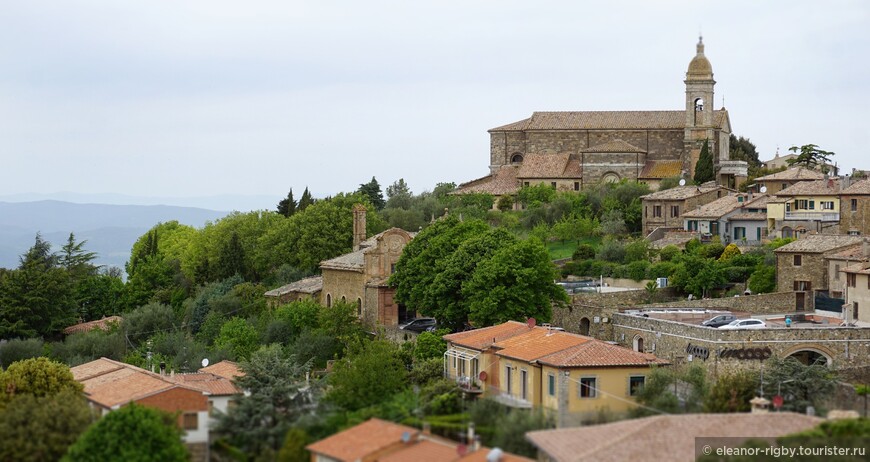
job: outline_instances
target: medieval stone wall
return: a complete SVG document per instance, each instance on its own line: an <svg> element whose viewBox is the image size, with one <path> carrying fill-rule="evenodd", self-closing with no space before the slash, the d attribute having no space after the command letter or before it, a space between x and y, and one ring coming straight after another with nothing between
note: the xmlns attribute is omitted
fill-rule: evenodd
<svg viewBox="0 0 870 462"><path fill-rule="evenodd" d="M870 234L870 197L866 196L841 196L840 211L839 234L848 234L853 231L857 231L862 235ZM852 212L851 203L852 198L856 200L856 210Z"/></svg>
<svg viewBox="0 0 870 462"><path fill-rule="evenodd" d="M365 300L365 275L361 272L328 269L324 268L322 271L323 279L323 289L321 293L321 303L330 306L341 301L343 296L347 302L356 304L359 301Z"/></svg>
<svg viewBox="0 0 870 462"><path fill-rule="evenodd" d="M795 292L779 292L776 293L734 297L728 297L708 299L684 300L657 304L641 305L642 308L655 308L659 309L676 308L719 309L733 311L739 311L754 314L776 314L793 311L795 304Z"/></svg>

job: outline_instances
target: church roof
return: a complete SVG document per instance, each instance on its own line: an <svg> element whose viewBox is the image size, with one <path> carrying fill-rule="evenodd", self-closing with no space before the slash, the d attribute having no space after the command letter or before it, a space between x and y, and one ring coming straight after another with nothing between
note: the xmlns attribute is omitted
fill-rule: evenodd
<svg viewBox="0 0 870 462"><path fill-rule="evenodd" d="M690 63L687 72L687 80L707 80L712 79L713 72L711 64L704 54L704 45L701 38L696 46L696 55Z"/></svg>
<svg viewBox="0 0 870 462"><path fill-rule="evenodd" d="M579 152L590 153L646 153L647 151L622 140L616 140L593 146L589 148L583 149Z"/></svg>
<svg viewBox="0 0 870 462"><path fill-rule="evenodd" d="M682 161L677 160L675 161L647 161L638 179L660 179L679 176L681 174L682 166Z"/></svg>
<svg viewBox="0 0 870 462"><path fill-rule="evenodd" d="M515 194L519 188L517 177L518 167L514 166L503 166L493 174L482 177L459 185L455 191L450 194L461 194L484 193L495 195Z"/></svg>
<svg viewBox="0 0 870 462"><path fill-rule="evenodd" d="M579 179L582 175L582 171L578 160L572 159L569 153L563 153L559 154L530 154L526 156L515 177L522 179L526 178L535 179L564 178L575 178Z"/></svg>
<svg viewBox="0 0 870 462"><path fill-rule="evenodd" d="M552 130L592 130L601 129L616 130L639 129L684 129L686 125L686 113L683 109L674 111L594 111L534 112L530 118L491 129L488 132L507 131ZM727 125L727 110L722 109L714 111L714 123L717 128Z"/></svg>

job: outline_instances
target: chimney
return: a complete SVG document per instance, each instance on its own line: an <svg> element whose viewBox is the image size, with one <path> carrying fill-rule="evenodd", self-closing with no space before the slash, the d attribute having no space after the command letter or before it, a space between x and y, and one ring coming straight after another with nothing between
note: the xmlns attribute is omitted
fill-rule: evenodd
<svg viewBox="0 0 870 462"><path fill-rule="evenodd" d="M353 251L356 251L360 249L360 245L366 238L366 209L364 205L360 204L356 204L353 208Z"/></svg>
<svg viewBox="0 0 870 462"><path fill-rule="evenodd" d="M166 363L162 361L161 361L159 366L160 368L160 375L165 375L166 365Z"/></svg>

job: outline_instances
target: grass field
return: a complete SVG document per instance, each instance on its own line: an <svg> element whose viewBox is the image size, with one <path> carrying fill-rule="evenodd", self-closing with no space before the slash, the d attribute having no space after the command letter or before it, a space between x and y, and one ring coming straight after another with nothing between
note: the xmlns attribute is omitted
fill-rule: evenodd
<svg viewBox="0 0 870 462"><path fill-rule="evenodd" d="M567 258L571 258L578 245L577 241L568 241L564 242L556 241L552 241L547 244L547 246L551 260L555 260ZM597 248L601 243L601 237L589 237L581 239L580 243L592 245L592 246Z"/></svg>

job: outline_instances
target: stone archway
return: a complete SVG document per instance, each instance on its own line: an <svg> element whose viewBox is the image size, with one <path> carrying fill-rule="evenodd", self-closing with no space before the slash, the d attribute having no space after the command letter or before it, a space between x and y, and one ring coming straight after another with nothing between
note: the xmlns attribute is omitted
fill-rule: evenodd
<svg viewBox="0 0 870 462"><path fill-rule="evenodd" d="M642 336L638 335L636 335L633 339L633 350L639 352L644 352L644 340Z"/></svg>
<svg viewBox="0 0 870 462"><path fill-rule="evenodd" d="M807 345L806 344L792 347L782 353L782 357L793 357L804 364L808 365L816 362L817 361L824 361L824 364L828 367L832 366L833 359L836 355L834 352L827 348L820 345Z"/></svg>
<svg viewBox="0 0 870 462"><path fill-rule="evenodd" d="M589 318L584 317L580 320L579 329L579 333L582 335L588 336L590 331L590 326L591 324Z"/></svg>

